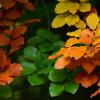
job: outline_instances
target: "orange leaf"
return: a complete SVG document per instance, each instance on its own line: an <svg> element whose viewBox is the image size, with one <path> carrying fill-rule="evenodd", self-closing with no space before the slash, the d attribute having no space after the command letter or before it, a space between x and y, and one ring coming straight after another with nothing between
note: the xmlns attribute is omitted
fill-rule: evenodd
<svg viewBox="0 0 100 100"><path fill-rule="evenodd" d="M87 44L91 44L93 40L93 37L94 33L88 29L84 29L80 34L80 38L79 39L81 43Z"/></svg>
<svg viewBox="0 0 100 100"><path fill-rule="evenodd" d="M65 46L65 47L69 47L79 43L81 42L76 38L70 38L66 41Z"/></svg>
<svg viewBox="0 0 100 100"><path fill-rule="evenodd" d="M19 18L21 15L20 11L17 9L12 9L8 11L7 11L5 15L5 18L13 20Z"/></svg>
<svg viewBox="0 0 100 100"><path fill-rule="evenodd" d="M3 72L0 73L0 85L4 85L9 84L13 81L14 77L19 76L22 70L22 68L20 64L14 63L12 64L10 64L8 68Z"/></svg>
<svg viewBox="0 0 100 100"><path fill-rule="evenodd" d="M66 67L70 62L70 59L68 58L67 58L62 57L58 58L55 64L55 68L58 69L62 69Z"/></svg>
<svg viewBox="0 0 100 100"><path fill-rule="evenodd" d="M16 0L17 2L22 3L26 3L30 0Z"/></svg>
<svg viewBox="0 0 100 100"><path fill-rule="evenodd" d="M100 94L100 88L97 90L92 94L91 94L90 98L91 98L99 94Z"/></svg>
<svg viewBox="0 0 100 100"><path fill-rule="evenodd" d="M28 10L34 10L34 5L32 3L28 2L24 4L24 7Z"/></svg>
<svg viewBox="0 0 100 100"><path fill-rule="evenodd" d="M11 48L8 54L10 55L12 53L20 49L20 48L24 43L24 38L22 36L14 40L12 40L10 46L11 44Z"/></svg>
<svg viewBox="0 0 100 100"><path fill-rule="evenodd" d="M68 48L67 52L65 52L64 56L66 57L70 56L68 57L75 58L77 60L78 59L82 57L82 55L83 57L87 49L87 47L85 46L81 46L79 47L72 47Z"/></svg>
<svg viewBox="0 0 100 100"><path fill-rule="evenodd" d="M91 86L96 83L98 78L97 77L95 74L88 74L85 72L83 72L81 73L76 76L75 81L76 83L80 83L83 87L87 88Z"/></svg>
<svg viewBox="0 0 100 100"><path fill-rule="evenodd" d="M8 9L14 7L16 3L16 1L14 0L0 0L0 2L4 8L4 9Z"/></svg>
<svg viewBox="0 0 100 100"><path fill-rule="evenodd" d="M0 46L5 46L9 44L10 43L10 39L5 36L4 34L0 34Z"/></svg>
<svg viewBox="0 0 100 100"><path fill-rule="evenodd" d="M90 74L96 67L96 65L90 60L92 59L88 59L84 60L84 62L82 64L82 66L86 72Z"/></svg>
<svg viewBox="0 0 100 100"><path fill-rule="evenodd" d="M5 52L3 49L0 49L0 70L4 70L5 68L5 64L6 66L8 62L7 59Z"/></svg>
<svg viewBox="0 0 100 100"><path fill-rule="evenodd" d="M17 27L13 29L12 36L13 39L17 38L22 35L27 31L27 26L25 25L21 25L17 26Z"/></svg>
<svg viewBox="0 0 100 100"><path fill-rule="evenodd" d="M95 38L94 42L93 40L93 45L95 45L100 44L100 37L96 38Z"/></svg>
<svg viewBox="0 0 100 100"><path fill-rule="evenodd" d="M66 53L67 52L67 48L61 48L57 53L48 57L49 60L51 60L60 56Z"/></svg>

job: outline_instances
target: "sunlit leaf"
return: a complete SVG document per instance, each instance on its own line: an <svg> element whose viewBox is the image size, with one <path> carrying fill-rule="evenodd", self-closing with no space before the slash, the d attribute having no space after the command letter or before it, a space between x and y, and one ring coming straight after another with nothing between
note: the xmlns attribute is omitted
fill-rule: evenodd
<svg viewBox="0 0 100 100"><path fill-rule="evenodd" d="M75 24L75 27L82 29L85 29L86 27L86 23L82 20L81 20Z"/></svg>
<svg viewBox="0 0 100 100"><path fill-rule="evenodd" d="M80 6L79 11L83 12L87 12L91 10L91 4L89 3L81 3Z"/></svg>
<svg viewBox="0 0 100 100"><path fill-rule="evenodd" d="M91 14L90 13L86 19L86 21L87 25L91 28L90 29L94 30L97 26L97 25L99 22L99 17L96 15L98 14L92 13Z"/></svg>
<svg viewBox="0 0 100 100"><path fill-rule="evenodd" d="M57 15L54 19L52 23L52 28L56 28L64 26L66 24L65 17L66 19L66 14L60 14L62 15Z"/></svg>
<svg viewBox="0 0 100 100"><path fill-rule="evenodd" d="M78 15L73 15L69 14L65 19L65 21L69 27L70 26L74 25L78 22L79 22L80 19Z"/></svg>
<svg viewBox="0 0 100 100"><path fill-rule="evenodd" d="M49 89L50 96L53 97L60 95L64 90L64 85L62 84L57 84L51 83Z"/></svg>
<svg viewBox="0 0 100 100"><path fill-rule="evenodd" d="M68 36L79 37L80 36L80 32L83 30L79 29L75 30L77 31L69 32L67 34Z"/></svg>

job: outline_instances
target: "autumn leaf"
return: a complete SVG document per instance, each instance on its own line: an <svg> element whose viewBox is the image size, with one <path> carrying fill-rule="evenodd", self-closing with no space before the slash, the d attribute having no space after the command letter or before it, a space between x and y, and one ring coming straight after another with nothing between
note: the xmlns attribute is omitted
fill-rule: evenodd
<svg viewBox="0 0 100 100"><path fill-rule="evenodd" d="M64 67L70 63L70 59L68 58L61 57L59 58L58 58L54 66L55 66L55 69L61 69L66 68Z"/></svg>
<svg viewBox="0 0 100 100"><path fill-rule="evenodd" d="M82 12L87 12L91 10L91 4L89 3L81 3L80 6L79 11Z"/></svg>
<svg viewBox="0 0 100 100"><path fill-rule="evenodd" d="M97 25L99 22L99 17L96 15L98 14L92 13L91 14L90 13L86 19L86 22L90 29L94 30L97 26Z"/></svg>
<svg viewBox="0 0 100 100"><path fill-rule="evenodd" d="M67 35L73 37L71 36L75 37L79 37L81 32L83 31L80 29L78 29L72 32L68 32Z"/></svg>
<svg viewBox="0 0 100 100"><path fill-rule="evenodd" d="M90 98L92 98L97 95L100 94L100 88L97 90L92 94L91 94Z"/></svg>
<svg viewBox="0 0 100 100"><path fill-rule="evenodd" d="M91 86L97 82L97 76L94 74L88 74L85 72L81 72L83 73L78 74L75 79L75 82L80 84L84 87L87 88Z"/></svg>
<svg viewBox="0 0 100 100"><path fill-rule="evenodd" d="M57 15L54 19L52 23L52 28L56 28L64 26L66 24L65 19L66 18L66 14L60 14L62 15Z"/></svg>
<svg viewBox="0 0 100 100"><path fill-rule="evenodd" d="M65 47L69 47L79 43L81 42L76 38L70 38L66 41L65 46Z"/></svg>

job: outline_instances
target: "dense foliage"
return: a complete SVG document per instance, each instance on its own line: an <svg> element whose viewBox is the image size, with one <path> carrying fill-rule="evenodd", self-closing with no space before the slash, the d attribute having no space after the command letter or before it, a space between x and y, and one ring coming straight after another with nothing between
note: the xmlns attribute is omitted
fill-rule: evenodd
<svg viewBox="0 0 100 100"><path fill-rule="evenodd" d="M0 99L5 100L28 100L39 99L37 100L47 99L49 100L50 98L56 100L63 99L63 97L70 95L74 98L76 96L84 92L80 91L82 87L89 88L85 91L90 91L89 96L87 96L88 99L94 97L100 93L100 67L99 69L100 63L100 20L99 5L100 1L98 0L51 0L9 0L0 0L0 66ZM78 99L82 100L87 99L83 97L78 96L77 100Z"/></svg>

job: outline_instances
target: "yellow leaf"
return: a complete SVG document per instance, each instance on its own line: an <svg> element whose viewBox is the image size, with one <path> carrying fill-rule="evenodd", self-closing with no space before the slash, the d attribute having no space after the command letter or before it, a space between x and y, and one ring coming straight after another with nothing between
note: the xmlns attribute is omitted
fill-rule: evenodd
<svg viewBox="0 0 100 100"><path fill-rule="evenodd" d="M70 38L66 41L65 46L66 47L70 47L74 45L75 44L77 44L81 42L76 38Z"/></svg>
<svg viewBox="0 0 100 100"><path fill-rule="evenodd" d="M100 37L100 23L99 23L95 31L95 37Z"/></svg>
<svg viewBox="0 0 100 100"><path fill-rule="evenodd" d="M68 11L70 5L68 4L71 2L61 2L57 4L55 8L55 13L60 14L60 13L64 13Z"/></svg>
<svg viewBox="0 0 100 100"><path fill-rule="evenodd" d="M81 29L85 29L86 27L86 23L84 21L80 20L79 22L75 24L76 27Z"/></svg>
<svg viewBox="0 0 100 100"><path fill-rule="evenodd" d="M89 15L86 19L86 22L90 29L94 30L97 26L99 22L99 17L96 15L98 14L92 13L90 14Z"/></svg>
<svg viewBox="0 0 100 100"><path fill-rule="evenodd" d="M56 0L60 2L67 1L69 0L67 0Z"/></svg>
<svg viewBox="0 0 100 100"><path fill-rule="evenodd" d="M83 31L80 29L75 30L77 31L69 32L67 34L68 36L79 37L81 32Z"/></svg>
<svg viewBox="0 0 100 100"><path fill-rule="evenodd" d="M88 0L80 0L80 2L86 2L90 0Z"/></svg>
<svg viewBox="0 0 100 100"><path fill-rule="evenodd" d="M65 21L69 27L70 26L75 25L80 19L78 15L74 15L70 14L66 17Z"/></svg>
<svg viewBox="0 0 100 100"><path fill-rule="evenodd" d="M56 28L64 26L66 24L65 19L66 18L66 14L60 14L62 15L57 15L54 19L52 23L52 28Z"/></svg>
<svg viewBox="0 0 100 100"><path fill-rule="evenodd" d="M79 11L83 12L87 12L91 10L91 4L89 3L81 3L80 6Z"/></svg>
<svg viewBox="0 0 100 100"><path fill-rule="evenodd" d="M80 6L79 3L75 2L71 2L69 8L69 12L73 14L75 14L78 10Z"/></svg>

